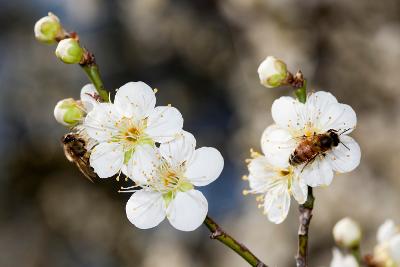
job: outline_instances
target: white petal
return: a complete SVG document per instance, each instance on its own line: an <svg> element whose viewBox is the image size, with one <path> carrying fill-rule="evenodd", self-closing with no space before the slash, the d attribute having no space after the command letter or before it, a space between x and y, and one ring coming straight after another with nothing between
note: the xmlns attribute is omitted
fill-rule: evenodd
<svg viewBox="0 0 400 267"><path fill-rule="evenodd" d="M254 190L257 192L263 192L264 190L268 185L271 181L271 179L277 175L276 171L273 168L266 157L263 156L259 156L259 157L252 159L248 166L249 172L249 178L248 176L250 189Z"/></svg>
<svg viewBox="0 0 400 267"><path fill-rule="evenodd" d="M326 158L330 163L333 169L334 170L341 173L349 172L355 169L360 163L361 153L359 145L354 140L354 139L349 136L345 135L341 135L340 138L341 143L336 147L329 153L327 154Z"/></svg>
<svg viewBox="0 0 400 267"><path fill-rule="evenodd" d="M326 108L330 105L333 104L338 103L337 99L330 93L328 92L322 91L318 91L318 92L310 94L307 98L306 105L308 110L312 109L318 111L322 113L324 113Z"/></svg>
<svg viewBox="0 0 400 267"><path fill-rule="evenodd" d="M94 107L96 105L100 102L97 101L98 95L97 90L93 84L86 84L81 90L80 94L80 98L86 110L86 112L90 112Z"/></svg>
<svg viewBox="0 0 400 267"><path fill-rule="evenodd" d="M173 166L177 166L181 164L186 161L187 163L191 158L195 150L196 140L192 134L183 130L182 133L173 140L169 142L161 144L159 150L161 155L165 159Z"/></svg>
<svg viewBox="0 0 400 267"><path fill-rule="evenodd" d="M291 97L281 97L273 102L272 108L271 110L273 119L277 125L285 129L292 130L299 130L304 129L307 117L306 109L305 105L301 103L295 99Z"/></svg>
<svg viewBox="0 0 400 267"><path fill-rule="evenodd" d="M319 122L322 116L325 119L332 115L328 111L332 104L338 104L337 99L329 92L320 91L315 93L310 94L307 98L306 105L307 115L307 119L314 127L318 129L322 132L328 130L322 130Z"/></svg>
<svg viewBox="0 0 400 267"><path fill-rule="evenodd" d="M147 129L144 131L155 141L161 143L167 142L172 140L177 137L178 134L181 133L183 125L183 118L180 112L176 108L167 106L157 106L150 115L147 122Z"/></svg>
<svg viewBox="0 0 400 267"><path fill-rule="evenodd" d="M192 184L196 186L204 186L216 180L222 172L224 164L224 160L221 154L217 149L210 147L200 147L202 148L196 149L191 159L187 164L187 167L185 175Z"/></svg>
<svg viewBox="0 0 400 267"><path fill-rule="evenodd" d="M318 156L314 161L309 163L304 167L304 165L298 166L301 170L300 176L308 185L312 187L324 185L328 185L332 182L333 176L333 171L331 166L327 160L322 156Z"/></svg>
<svg viewBox="0 0 400 267"><path fill-rule="evenodd" d="M99 103L90 111L86 117L83 125L87 132L90 137L98 141L109 141L113 136L117 135L119 131L116 127L116 122L121 118L121 114L116 111L112 104L106 103Z"/></svg>
<svg viewBox="0 0 400 267"><path fill-rule="evenodd" d="M400 234L398 234L390 240L389 245L389 252L392 259L399 265L400 263Z"/></svg>
<svg viewBox="0 0 400 267"><path fill-rule="evenodd" d="M339 103L335 103L327 106L323 112L319 115L318 120L315 121L316 126L323 131L327 131L331 129L334 129L340 132L346 131L346 135L352 132L356 126L357 122L356 112L348 105Z"/></svg>
<svg viewBox="0 0 400 267"><path fill-rule="evenodd" d="M126 211L127 217L132 224L141 229L148 229L156 226L163 221L166 215L164 201L161 193L142 190L136 192L131 196L126 205Z"/></svg>
<svg viewBox="0 0 400 267"><path fill-rule="evenodd" d="M399 231L393 220L386 220L379 228L377 234L377 239L379 243L383 243L390 240L392 237L396 235Z"/></svg>
<svg viewBox="0 0 400 267"><path fill-rule="evenodd" d="M155 174L157 166L159 166L159 155L158 155L155 147L148 145L138 145L135 149L128 163L127 170L127 175L134 181L138 184L142 185L147 184L148 180L152 178Z"/></svg>
<svg viewBox="0 0 400 267"><path fill-rule="evenodd" d="M186 192L178 192L174 199L172 200L167 209L167 216L172 226L179 230L184 231L192 231L198 228L203 222L207 214L208 210L208 203L206 199L203 194L199 191L195 190L191 190Z"/></svg>
<svg viewBox="0 0 400 267"><path fill-rule="evenodd" d="M307 200L308 188L306 183L298 177L293 177L291 185L291 192L293 196L297 201L299 204L303 204Z"/></svg>
<svg viewBox="0 0 400 267"><path fill-rule="evenodd" d="M266 158L270 161L272 165L276 165L284 168L288 166L289 155L293 152L296 147L296 142L288 130L281 128L277 125L271 125L263 132L261 140L261 144L262 150Z"/></svg>
<svg viewBox="0 0 400 267"><path fill-rule="evenodd" d="M156 103L156 99L155 94L151 87L146 84L142 82L129 82L119 88L115 96L114 103L121 114L124 114L124 116L138 120L142 119L146 117L151 113L154 108Z"/></svg>
<svg viewBox="0 0 400 267"><path fill-rule="evenodd" d="M114 175L121 169L123 162L124 158L123 147L118 143L101 143L94 147L90 156L90 164L94 170L100 178L106 178L110 177Z"/></svg>
<svg viewBox="0 0 400 267"><path fill-rule="evenodd" d="M284 221L287 216L290 206L290 195L287 189L287 183L283 183L279 186L277 186L273 189L267 192L264 203L264 210L267 214L269 220L275 224L279 224Z"/></svg>

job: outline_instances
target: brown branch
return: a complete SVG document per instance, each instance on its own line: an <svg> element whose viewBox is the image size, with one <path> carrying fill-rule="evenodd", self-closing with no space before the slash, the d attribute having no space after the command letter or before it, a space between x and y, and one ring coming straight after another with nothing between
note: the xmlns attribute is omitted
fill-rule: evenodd
<svg viewBox="0 0 400 267"><path fill-rule="evenodd" d="M308 267L308 239L309 227L312 216L312 212L315 198L313 197L312 187L308 187L308 194L307 199L305 203L299 206L300 216L299 218L300 224L298 232L298 249L296 257L296 267Z"/></svg>
<svg viewBox="0 0 400 267"><path fill-rule="evenodd" d="M214 220L207 216L204 222L205 226L211 231L210 238L212 239L216 239L223 243L223 244L227 246L234 251L244 259L252 266L257 267L269 267L260 260L245 246L237 241L231 236L222 229Z"/></svg>

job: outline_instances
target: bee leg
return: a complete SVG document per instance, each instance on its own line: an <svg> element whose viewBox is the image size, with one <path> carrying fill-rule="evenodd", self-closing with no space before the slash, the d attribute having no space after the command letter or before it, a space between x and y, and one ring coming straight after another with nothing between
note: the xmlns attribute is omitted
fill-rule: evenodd
<svg viewBox="0 0 400 267"><path fill-rule="evenodd" d="M302 173L304 171L305 167L306 167L313 162L314 162L315 158L319 155L317 152L317 154L313 156L313 157L308 160L302 168L301 172L299 173Z"/></svg>

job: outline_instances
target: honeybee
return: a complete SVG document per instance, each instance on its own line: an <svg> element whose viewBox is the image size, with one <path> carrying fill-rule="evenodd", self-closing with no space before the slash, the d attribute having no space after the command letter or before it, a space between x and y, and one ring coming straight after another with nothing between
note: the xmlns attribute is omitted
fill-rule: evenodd
<svg viewBox="0 0 400 267"><path fill-rule="evenodd" d="M65 156L69 161L74 163L78 168L82 174L84 174L86 178L93 182L97 176L96 175L90 165L89 161L90 153L87 151L86 146L87 144L84 138L83 138L77 133L69 133L64 135L62 139L63 147Z"/></svg>
<svg viewBox="0 0 400 267"><path fill-rule="evenodd" d="M337 130L331 129L325 133L315 134L309 137L303 136L301 141L292 153L289 158L289 164L293 166L297 166L306 163L306 165L313 162L313 161L317 156L322 155L336 147L341 143L339 136L351 129L348 129L343 132L339 134ZM342 143L348 150L349 148Z"/></svg>

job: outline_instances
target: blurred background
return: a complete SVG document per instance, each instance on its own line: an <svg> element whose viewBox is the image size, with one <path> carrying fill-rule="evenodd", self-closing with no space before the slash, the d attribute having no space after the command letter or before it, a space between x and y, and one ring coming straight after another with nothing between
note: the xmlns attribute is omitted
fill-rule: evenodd
<svg viewBox="0 0 400 267"><path fill-rule="evenodd" d="M53 108L58 100L70 97L78 98L80 89L88 82L80 67L62 64L54 55L55 46L42 45L34 39L33 24L50 10L59 16L65 28L79 32L82 43L96 55L107 88L114 89L129 81L143 81L158 89L158 104L163 105L170 103L181 111L185 119L185 128L195 134L199 146L216 146L225 157L225 168L221 177L214 183L202 190L209 201L209 213L229 232L242 241L270 266L293 266L297 243L298 211L294 202L285 222L279 225L271 224L257 207L253 196L242 197L242 190L248 186L240 177L246 173L245 161L251 147L259 151L261 132L271 123L270 105L278 96L293 94L288 88L268 90L260 85L256 71L260 62L269 54L284 59L292 73L300 68L308 79L310 90L329 90L342 102L350 104L358 113L358 128L352 134L360 144L363 152L361 166L352 173L336 176L331 186L315 190L316 200L310 235L311 266L329 266L333 242L331 230L336 220L349 215L360 222L364 230L363 252L372 251L377 227L388 217L400 223L400 180L399 175L400 153L400 2L396 0L368 1L296 0L195 0L125 0L117 1L95 0L1 0L0 65L0 266L105 267L224 266L243 267L247 265L242 259L216 241L210 241L205 226L192 233L178 232L166 222L151 230L138 230L125 217L125 204L130 195L117 193L119 184L112 180L104 180L93 184L84 179L77 169L64 158L59 138L68 131L53 119Z"/></svg>

